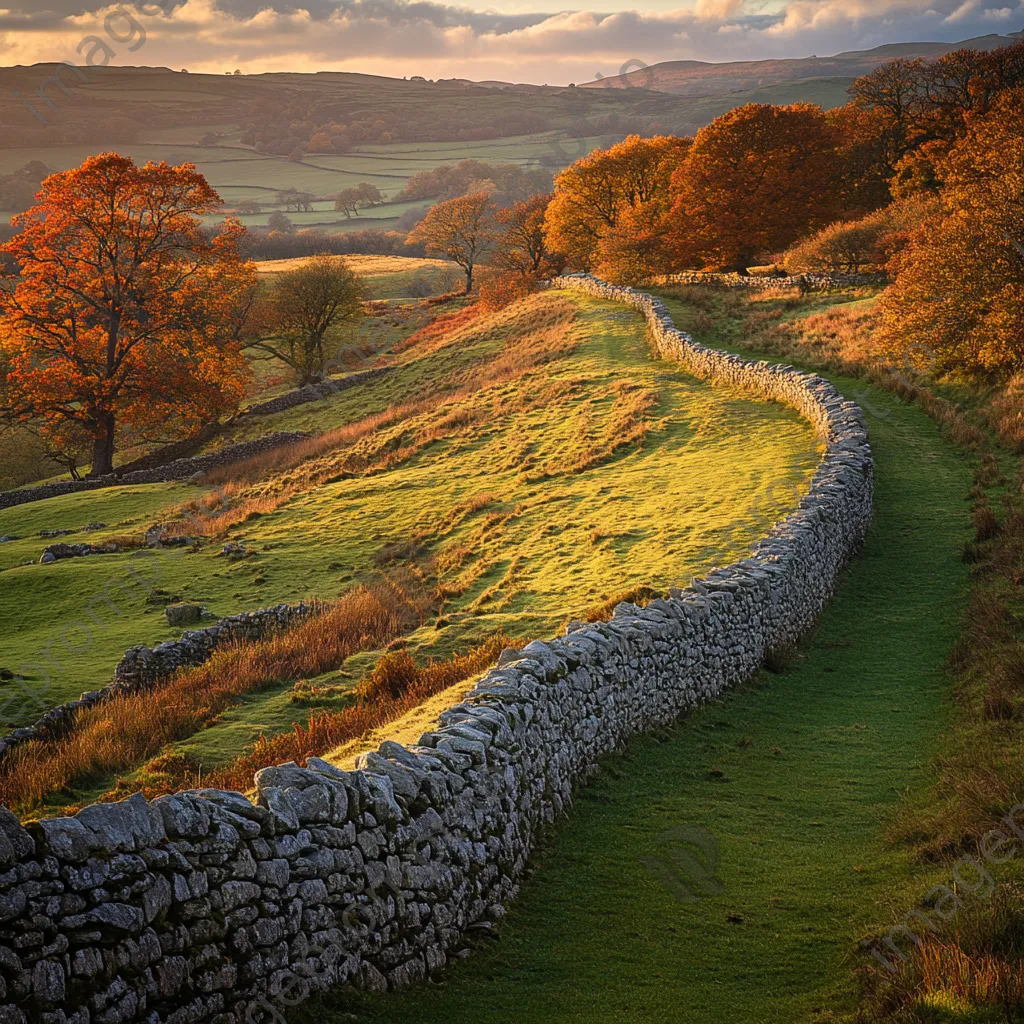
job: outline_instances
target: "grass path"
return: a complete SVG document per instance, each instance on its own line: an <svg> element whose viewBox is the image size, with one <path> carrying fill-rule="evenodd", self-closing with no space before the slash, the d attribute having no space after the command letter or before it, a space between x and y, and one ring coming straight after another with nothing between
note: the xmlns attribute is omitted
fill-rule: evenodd
<svg viewBox="0 0 1024 1024"><path fill-rule="evenodd" d="M924 784L934 737L945 721L947 682L941 666L952 642L968 576L958 556L968 532L966 493L970 483L967 461L944 442L924 414L856 381L835 377L846 396L860 395L883 415L868 417L877 463L876 517L865 550L850 567L838 595L788 671L763 678L695 714L666 736L639 738L623 756L611 758L556 831L501 929L500 941L450 969L442 985L383 997L341 995L306 1012L302 1020L474 1024L517 1022L636 1022L640 1024L772 1024L833 1019L828 1010L848 1009L857 939L891 919L909 886L922 897L931 883L883 842L883 827L900 793ZM640 859L659 852L659 834L682 824L708 830L720 846L719 893L682 904L647 872Z"/></svg>

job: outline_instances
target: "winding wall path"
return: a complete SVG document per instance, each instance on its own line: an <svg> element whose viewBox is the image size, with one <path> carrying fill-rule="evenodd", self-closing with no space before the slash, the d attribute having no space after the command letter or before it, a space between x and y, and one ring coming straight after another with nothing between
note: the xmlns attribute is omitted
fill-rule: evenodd
<svg viewBox="0 0 1024 1024"><path fill-rule="evenodd" d="M347 982L373 990L406 987L441 969L469 932L490 928L513 898L540 831L566 808L599 759L635 734L672 723L685 711L752 675L769 651L790 643L811 625L834 591L841 570L864 537L871 515L873 464L860 411L820 377L707 349L675 329L663 304L647 296L588 278L565 278L555 286L629 304L644 315L662 357L681 361L692 373L792 405L811 421L825 443L825 454L801 506L754 546L750 557L645 608L620 604L610 622L575 626L566 636L508 653L418 746L407 749L388 741L348 773L312 758L308 770L286 765L257 774L255 804L240 794L205 791L88 807L73 818L45 820L24 830L8 812L0 812L0 1022L232 1022L265 1019L312 991Z"/></svg>

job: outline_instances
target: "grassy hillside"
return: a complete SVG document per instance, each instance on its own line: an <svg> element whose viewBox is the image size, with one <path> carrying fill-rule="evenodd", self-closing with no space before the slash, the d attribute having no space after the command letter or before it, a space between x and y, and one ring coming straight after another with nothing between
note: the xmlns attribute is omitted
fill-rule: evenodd
<svg viewBox="0 0 1024 1024"><path fill-rule="evenodd" d="M394 256L356 255L341 257L363 280L367 298L374 301L372 315L336 327L327 335L328 353L332 360L332 372L336 375L369 367L394 344L437 315L438 311L422 302L422 296L438 294L461 284L462 273L452 264L436 260ZM26 431L16 429L4 434L0 450L0 490L53 479L68 479L68 473L44 457L38 438ZM295 387L294 371L268 353L248 350L251 374L243 407L278 395ZM215 450L240 437L256 437L268 432L265 420L253 420L243 429L225 432L207 447ZM304 264L306 258L263 261L257 264L257 271L268 280L283 271ZM121 466L150 452L153 446L141 444L119 450L114 464ZM316 431L316 423L311 420L308 429Z"/></svg>
<svg viewBox="0 0 1024 1024"><path fill-rule="evenodd" d="M968 579L960 554L969 530L966 496L971 467L921 411L857 380L833 376L841 391L876 412L867 418L877 471L875 520L863 554L849 567L842 590L788 665L696 713L671 732L635 741L624 756L608 758L598 779L582 791L568 820L560 823L493 945L476 949L437 986L383 997L335 996L296 1016L297 1020L387 1022L505 1023L512 1005L517 1019L562 1024L567 1021L717 1024L722 1021L805 1024L838 1021L855 1000L857 949L862 936L887 930L938 881L948 882L948 870L912 863L905 848L888 845L884 831L904 791L919 792L930 780L929 763L937 732L949 722L943 661L950 647ZM720 851L715 892L690 887L700 898L683 903L648 872L642 860L667 852L680 825L710 832ZM710 343L732 347L743 337L743 315L724 320L669 298L676 321ZM998 1016L944 1014L937 1005L922 1009L921 1020L955 1022L1003 1020ZM757 303L755 315L770 315L787 300Z"/></svg>
<svg viewBox="0 0 1024 1024"><path fill-rule="evenodd" d="M396 579L431 593L429 614L401 640L418 659L464 651L498 632L521 639L553 635L571 618L608 614L617 599L647 585L660 590L734 558L795 502L820 454L810 427L789 410L705 385L649 355L640 316L608 304L552 293L534 297L495 315L470 316L403 352L393 373L311 406L267 419L261 430L301 427L339 432L296 466L255 465L217 491L180 484L117 488L56 499L0 512L0 532L22 538L0 546L0 612L8 629L2 662L25 673L34 704L0 683L19 723L35 719L44 708L107 681L119 655L131 643L154 643L174 635L161 614L163 604L175 597L200 602L219 614L314 596L330 599L360 583ZM249 695L178 748L209 769L241 753L262 732L277 733L309 715L289 681ZM40 529L79 529L98 519L108 527L70 540L139 534L154 521L170 522L190 500L197 503L182 532L207 535L197 553L166 552L140 560L127 552L39 565ZM340 702L381 653L365 650L315 684ZM219 553L225 540L246 544L249 556L234 561ZM133 570L159 592L148 597Z"/></svg>

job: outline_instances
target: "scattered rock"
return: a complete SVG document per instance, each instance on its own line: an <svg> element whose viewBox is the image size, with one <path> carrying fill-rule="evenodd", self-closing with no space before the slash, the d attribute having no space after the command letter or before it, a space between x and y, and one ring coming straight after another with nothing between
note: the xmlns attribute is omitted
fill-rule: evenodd
<svg viewBox="0 0 1024 1024"><path fill-rule="evenodd" d="M200 621L203 610L200 605L191 603L181 603L167 606L164 611L169 625L175 627L194 624Z"/></svg>
<svg viewBox="0 0 1024 1024"><path fill-rule="evenodd" d="M121 549L115 542L111 541L100 545L93 545L86 543L73 544L61 543L51 545L44 549L40 562L45 565L54 561L77 557L83 557L95 554L105 554L116 553Z"/></svg>
<svg viewBox="0 0 1024 1024"><path fill-rule="evenodd" d="M76 531L69 529L53 529L51 530L43 530L39 531L39 537L45 539L50 539L71 534Z"/></svg>
<svg viewBox="0 0 1024 1024"><path fill-rule="evenodd" d="M4 535L0 537L0 543L4 543L16 540L17 538L11 535Z"/></svg>
<svg viewBox="0 0 1024 1024"><path fill-rule="evenodd" d="M183 547L198 543L196 539L185 536L168 534L166 527L162 524L156 524L145 531L144 538L146 546L151 548L164 547Z"/></svg>
<svg viewBox="0 0 1024 1024"><path fill-rule="evenodd" d="M83 529L87 532L96 531L101 530L107 528L107 524L100 522L94 522L86 525Z"/></svg>
<svg viewBox="0 0 1024 1024"><path fill-rule="evenodd" d="M14 672L7 668L0 668L0 680L8 681L14 678Z"/></svg>
<svg viewBox="0 0 1024 1024"><path fill-rule="evenodd" d="M223 546L221 554L232 559L237 559L246 557L249 553L248 549L243 543L229 542Z"/></svg>

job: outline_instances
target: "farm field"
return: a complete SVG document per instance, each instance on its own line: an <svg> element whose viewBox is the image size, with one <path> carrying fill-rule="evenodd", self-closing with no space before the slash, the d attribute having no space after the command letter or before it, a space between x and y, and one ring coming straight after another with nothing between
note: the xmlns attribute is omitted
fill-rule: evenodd
<svg viewBox="0 0 1024 1024"><path fill-rule="evenodd" d="M811 429L792 411L700 383L648 353L640 316L612 305L550 292L472 321L403 353L392 373L321 402L262 420L259 429L354 429L345 443L295 467L254 473L251 484L232 484L224 521L210 489L180 484L114 488L0 511L0 531L21 538L3 545L1 613L9 628L3 663L22 671L37 703L19 701L26 722L51 705L107 682L120 653L133 643L153 644L176 634L165 623L161 605L175 598L201 603L219 615L313 596L329 600L358 585L412 573L442 598L402 642L418 660L466 651L498 633L522 640L556 634L569 618L609 614L615 601L653 584L660 589L733 559L796 503L820 454ZM286 730L309 714L288 680L242 699L211 725L175 747L208 769L233 759L261 734ZM39 565L40 529L82 529L89 521L109 524L87 539L139 534L154 522L171 523L189 501L198 503L182 531L205 530L208 542L193 554L174 549L134 561L128 552ZM382 653L361 651L316 684L341 701ZM219 553L225 540L245 545L249 556L234 561Z"/></svg>
<svg viewBox="0 0 1024 1024"><path fill-rule="evenodd" d="M354 255L334 258L341 259L365 282L368 297L377 300L408 299L412 296L411 288L417 280L417 275L423 276L431 271L458 271L449 263L438 259L373 255ZM256 266L258 273L269 280L278 274L298 267L307 262L306 258L298 258L260 261Z"/></svg>
<svg viewBox="0 0 1024 1024"><path fill-rule="evenodd" d="M859 940L888 931L935 883L948 882L949 868L913 864L904 848L887 844L885 831L902 796L919 794L931 780L929 765L937 735L949 723L948 679L942 668L965 596L969 571L959 557L970 527L966 509L971 467L923 413L860 380L829 375L844 394L863 401L876 463L876 515L864 552L852 562L838 595L790 661L694 714L667 733L636 739L622 756L609 757L537 859L537 867L500 928L500 942L480 945L438 985L385 996L334 995L295 1013L295 1021L408 1021L504 1024L513 1005L518 1019L542 1022L750 1021L807 1024L844 1020L855 1004ZM698 899L683 903L648 872L641 859L667 852L680 825L710 833L719 852L713 888L690 887ZM670 295L667 299L676 323L713 345L740 351L741 324L715 322ZM1002 1022L1002 1012L934 1017L951 1022Z"/></svg>
<svg viewBox="0 0 1024 1024"><path fill-rule="evenodd" d="M376 185L387 200L397 196L413 173L468 158L494 162L511 162L526 167L539 166L542 156L555 157L564 165L600 146L601 137L564 138L558 132L469 143L417 143L365 146L344 155L308 154L300 163L281 156L260 153L238 142L238 129L223 125L199 125L188 128L170 128L146 132L137 143L119 143L115 149L139 163L166 161L171 164L194 163L220 195L228 210L243 200L256 200L270 207L278 191L293 188L323 197L364 182ZM297 227L331 227L333 231L369 228L391 229L404 211L424 206L428 201L386 202L347 219L333 208L333 201L320 200L311 211L287 213ZM0 175L13 173L31 160L41 160L53 171L73 168L98 151L95 144L45 147L4 147L0 153ZM238 218L248 227L265 226L269 209L258 215L242 215ZM208 133L223 133L216 145L198 145L198 140ZM0 218L6 221L17 211L0 209ZM205 219L212 224L221 218L212 215Z"/></svg>

